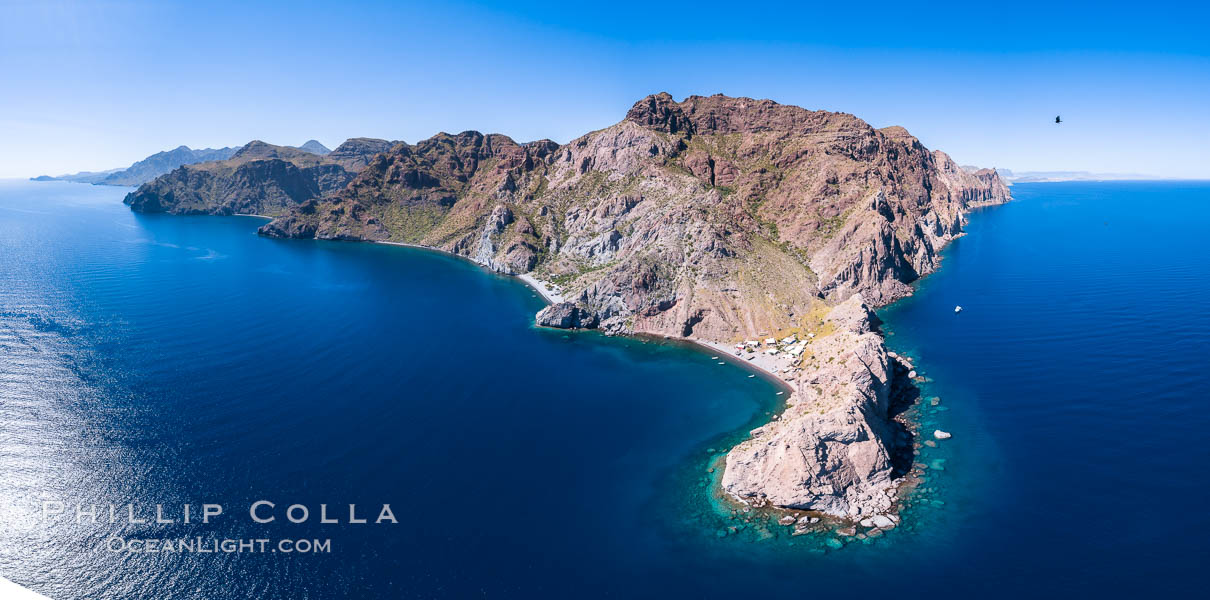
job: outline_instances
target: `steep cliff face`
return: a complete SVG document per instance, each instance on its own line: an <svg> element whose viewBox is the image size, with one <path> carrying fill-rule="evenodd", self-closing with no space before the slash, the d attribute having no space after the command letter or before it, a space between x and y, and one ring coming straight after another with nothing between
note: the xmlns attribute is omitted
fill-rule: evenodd
<svg viewBox="0 0 1210 600"><path fill-rule="evenodd" d="M375 155L388 151L395 145L399 143L375 138L361 138L349 138L326 155L331 160L343 166L353 172L360 172Z"/></svg>
<svg viewBox="0 0 1210 600"><path fill-rule="evenodd" d="M560 146L548 141L519 144L504 136L474 133L442 134L414 145L401 144L375 158L346 188L293 209L261 230L265 235L399 241L427 245L463 255L504 273L533 273L561 285L584 322L618 333L640 332L724 340L798 326L822 299L835 303L859 292L876 306L910 293L909 283L937 267L937 250L960 233L965 209L1008 200L1008 191L994 171L968 174L942 153L929 151L900 127L877 130L852 115L801 109L768 101L718 96L688 98L680 103L660 93L635 103L622 122Z"/></svg>
<svg viewBox="0 0 1210 600"><path fill-rule="evenodd" d="M184 165L141 186L124 200L132 209L143 212L168 212L178 214L279 214L306 201L343 188L368 159L364 154L380 147L356 142L339 155L335 151L325 156L296 148L273 145L258 141L253 141L235 152L229 159Z"/></svg>

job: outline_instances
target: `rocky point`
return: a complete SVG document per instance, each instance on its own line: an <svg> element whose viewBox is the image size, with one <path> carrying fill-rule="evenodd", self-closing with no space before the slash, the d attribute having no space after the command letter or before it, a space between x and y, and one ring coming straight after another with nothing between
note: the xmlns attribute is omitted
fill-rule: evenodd
<svg viewBox="0 0 1210 600"><path fill-rule="evenodd" d="M938 268L940 248L961 234L969 209L1008 201L1011 193L994 169L967 170L942 152L928 149L901 127L877 129L850 114L811 110L748 98L693 96L679 102L664 93L639 100L620 122L561 145L548 140L520 143L500 134L442 133L414 144L355 138L326 155L252 143L227 161L184 166L139 188L126 199L134 210L224 214L251 212L276 216L259 231L275 237L402 242L453 252L501 273L527 275L559 287L562 300L537 314L539 324L563 328L598 328L613 334L650 334L727 344L758 336L812 331L808 345L779 376L794 389L783 416L756 430L728 455L721 485L733 498L857 519L893 511L904 432L887 414L895 366L874 326L870 310L912 293L910 283Z"/></svg>

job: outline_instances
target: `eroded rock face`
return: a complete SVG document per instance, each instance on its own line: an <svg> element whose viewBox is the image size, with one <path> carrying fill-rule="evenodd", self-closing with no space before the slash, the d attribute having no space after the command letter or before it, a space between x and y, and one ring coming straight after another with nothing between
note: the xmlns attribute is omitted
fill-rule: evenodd
<svg viewBox="0 0 1210 600"><path fill-rule="evenodd" d="M750 438L729 452L721 484L727 493L740 500L760 500L776 506L822 512L840 517L857 518L888 512L893 506L889 491L896 485L892 460L896 424L889 419L888 410L892 368L881 338L870 330L871 316L860 295L855 295L834 308L826 318L838 328L830 335L813 341L810 347L813 367L798 385L780 418L753 431Z"/></svg>
<svg viewBox="0 0 1210 600"><path fill-rule="evenodd" d="M581 309L572 303L563 302L548 306L537 314L536 319L537 324L541 326L565 329L590 329L596 327L595 317L590 313Z"/></svg>
<svg viewBox="0 0 1210 600"><path fill-rule="evenodd" d="M409 242L451 251L503 273L528 273L565 282L566 295L608 332L683 335L722 340L796 326L820 297L836 303L857 292L878 306L910 293L909 282L936 269L939 248L960 234L966 209L1007 200L1009 192L993 169L967 173L941 152L929 151L900 127L877 130L850 114L806 110L761 99L692 96L680 102L663 93L636 102L622 122L560 146L547 140L520 145L505 136L477 133L441 134L413 145L360 138L347 141L325 157L260 143L250 144L229 161L183 167L142 187L127 199L135 210L225 214L246 213L281 215L260 231L269 236Z"/></svg>
<svg viewBox="0 0 1210 600"><path fill-rule="evenodd" d="M765 100L696 95L678 103L665 93L636 102L622 122L560 146L547 140L520 145L505 136L476 133L442 134L413 145L398 144L375 156L346 187L290 209L261 231L274 236L403 241L459 253L501 273L528 273L565 282L565 294L605 331L730 339L795 326L821 297L836 303L858 292L872 305L882 305L910 293L910 282L936 268L938 249L960 234L966 209L1008 200L1008 191L992 169L968 174L941 152L931 152L900 127L877 130L852 115L802 109Z"/></svg>

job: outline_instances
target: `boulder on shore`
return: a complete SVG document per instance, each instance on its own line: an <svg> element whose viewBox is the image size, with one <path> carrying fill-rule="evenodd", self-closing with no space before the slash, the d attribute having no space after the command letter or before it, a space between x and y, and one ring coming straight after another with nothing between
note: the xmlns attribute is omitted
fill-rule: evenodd
<svg viewBox="0 0 1210 600"><path fill-rule="evenodd" d="M564 302L549 306L537 313L536 318L537 325L555 328L568 329L591 329L597 326L596 317L590 312L582 309L572 303Z"/></svg>

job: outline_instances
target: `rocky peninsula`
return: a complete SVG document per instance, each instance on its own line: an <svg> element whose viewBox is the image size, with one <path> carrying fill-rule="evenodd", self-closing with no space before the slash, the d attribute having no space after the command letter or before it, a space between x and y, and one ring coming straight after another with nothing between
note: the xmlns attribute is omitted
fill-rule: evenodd
<svg viewBox="0 0 1210 600"><path fill-rule="evenodd" d="M891 417L897 382L907 367L886 350L870 309L911 294L910 283L938 268L940 248L960 235L969 209L1009 201L1009 189L993 169L962 169L943 152L928 149L901 127L877 129L850 114L811 110L748 98L691 96L680 102L658 93L636 102L621 122L560 145L548 140L520 143L500 134L442 133L414 144L352 139L325 156L253 142L225 161L184 166L138 188L125 199L133 210L193 214L253 213L275 217L259 230L265 236L398 243L434 248L465 257L503 274L523 275L553 303L536 315L539 325L688 339L760 362L792 390L784 412L728 453L721 487L737 502L812 511L852 520L885 517L895 509L895 490L910 464L911 432Z"/></svg>

